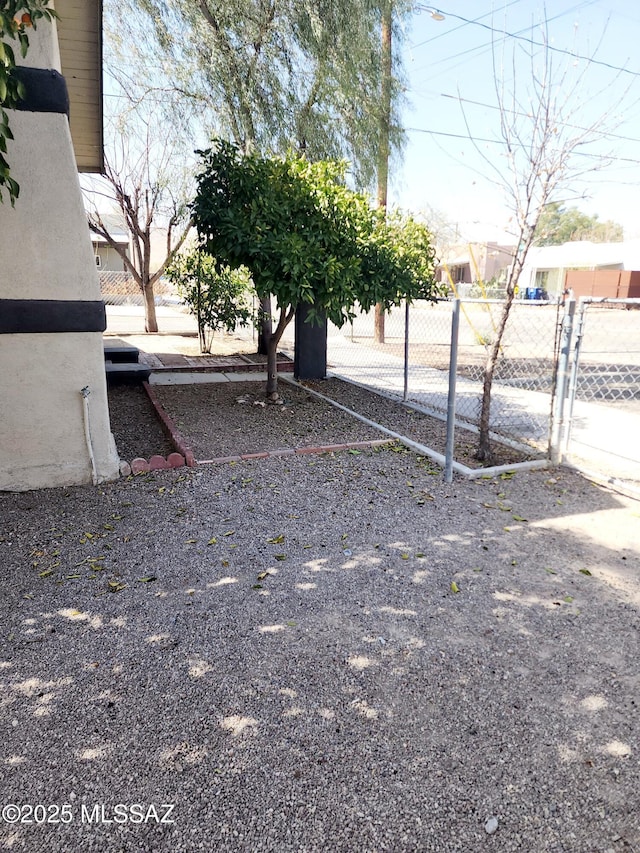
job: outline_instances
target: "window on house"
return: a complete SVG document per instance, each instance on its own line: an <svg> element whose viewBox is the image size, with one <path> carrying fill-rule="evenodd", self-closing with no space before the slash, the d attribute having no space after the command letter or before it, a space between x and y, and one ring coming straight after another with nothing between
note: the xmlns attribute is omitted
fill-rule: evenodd
<svg viewBox="0 0 640 853"><path fill-rule="evenodd" d="M549 278L549 270L536 270L535 286L538 288L542 288L544 290L548 290Z"/></svg>

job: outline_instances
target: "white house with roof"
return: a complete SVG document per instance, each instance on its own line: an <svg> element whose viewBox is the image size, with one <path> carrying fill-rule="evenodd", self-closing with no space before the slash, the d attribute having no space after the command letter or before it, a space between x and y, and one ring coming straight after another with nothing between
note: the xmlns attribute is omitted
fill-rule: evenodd
<svg viewBox="0 0 640 853"><path fill-rule="evenodd" d="M594 243L587 241L575 241L556 246L534 247L530 249L519 282L520 292L524 294L527 289L539 288L547 292L550 297L560 297L564 291L566 273L575 270L599 271L615 270L640 271L640 240L615 243Z"/></svg>
<svg viewBox="0 0 640 853"><path fill-rule="evenodd" d="M109 422L102 334L107 323L77 171L102 171L101 0L54 0L59 22L38 21L37 31L29 31L30 49L19 72L27 92L18 110L7 111L15 140L8 145L7 159L21 190L14 209L8 203L0 204L0 489L19 490L103 481L118 477L119 461Z"/></svg>

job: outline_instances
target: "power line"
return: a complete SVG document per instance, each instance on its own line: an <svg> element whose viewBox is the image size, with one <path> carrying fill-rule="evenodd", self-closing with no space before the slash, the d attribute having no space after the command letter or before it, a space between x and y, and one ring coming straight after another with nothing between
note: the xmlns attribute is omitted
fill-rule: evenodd
<svg viewBox="0 0 640 853"><path fill-rule="evenodd" d="M580 3L550 18L546 18L547 23L557 20L577 10L581 10L601 0L583 0ZM469 54L480 52L485 52L492 47L493 42L489 42L466 49L466 51L456 52L455 57L456 60ZM464 28L467 24L463 23L415 46L418 47L425 45L436 39L455 32ZM476 19L472 19L469 23L476 23L493 14L490 12L480 16ZM530 31L533 27L526 27L516 32L516 36ZM427 67L433 67L448 60L443 59L431 64ZM520 0L513 0L505 8L509 7ZM452 67L457 67L463 63L458 63Z"/></svg>
<svg viewBox="0 0 640 853"><path fill-rule="evenodd" d="M445 93L439 93L439 96L462 103L466 103L488 109L504 112L514 116L527 117L527 113L511 110L507 110L500 106L495 104L489 104ZM640 139L603 131L596 128L592 129L573 124L566 122L556 122L557 125L575 130L587 132L597 133L604 139L615 139L623 141L635 142L640 144Z"/></svg>
<svg viewBox="0 0 640 853"><path fill-rule="evenodd" d="M481 142L499 145L505 147L509 146L509 143L503 139L477 137L466 134L460 134L424 128L407 127L405 132L427 134L433 136L461 139L474 143L481 143ZM632 158L592 154L588 152L582 152L576 151L573 155L601 161L606 160L623 163L640 164L640 160Z"/></svg>
<svg viewBox="0 0 640 853"><path fill-rule="evenodd" d="M539 47L577 59L585 61L590 64L601 66L621 73L625 73L635 77L640 77L640 72L636 72L622 66L618 66L561 48L555 47L547 43L537 41L529 37L516 33L512 33L506 30L501 30L483 23L478 19L473 20L448 12L444 12L439 9L429 7L428 11L435 11L447 17L454 18L468 24L474 24L495 34L503 35L518 40L526 42L531 45ZM418 6L419 10L427 7Z"/></svg>

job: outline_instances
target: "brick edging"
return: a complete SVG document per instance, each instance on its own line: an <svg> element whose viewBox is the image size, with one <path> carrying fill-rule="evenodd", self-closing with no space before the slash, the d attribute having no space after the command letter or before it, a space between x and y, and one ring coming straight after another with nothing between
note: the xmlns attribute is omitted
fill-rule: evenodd
<svg viewBox="0 0 640 853"><path fill-rule="evenodd" d="M193 451L184 438L169 415L165 410L147 381L142 383L145 390L161 421L162 425L176 449L178 453L182 455L187 466L194 467L197 465Z"/></svg>

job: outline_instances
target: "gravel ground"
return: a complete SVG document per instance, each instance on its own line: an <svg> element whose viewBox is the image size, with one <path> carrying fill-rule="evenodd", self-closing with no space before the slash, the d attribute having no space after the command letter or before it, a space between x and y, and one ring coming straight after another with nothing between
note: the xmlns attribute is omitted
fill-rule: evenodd
<svg viewBox="0 0 640 853"><path fill-rule="evenodd" d="M203 460L226 456L297 447L384 439L384 433L281 379L280 393L284 401L282 406L265 405L264 381L257 381L165 386L154 386L155 393L192 448L197 459ZM307 387L324 395L393 431L397 432L444 454L447 427L443 421L417 411L400 403L338 379L320 381L304 383ZM474 455L476 447L475 435L459 428L456 435L455 459L472 467L479 467ZM495 465L510 464L535 456L534 450L529 457L512 448L494 443Z"/></svg>
<svg viewBox="0 0 640 853"><path fill-rule="evenodd" d="M148 458L156 454L166 456L175 449L163 430L154 408L142 385L138 384L113 385L107 389L111 428L116 440L116 445L121 458L128 461L138 457Z"/></svg>
<svg viewBox="0 0 640 853"><path fill-rule="evenodd" d="M299 447L384 439L380 431L363 423L303 390L282 382L280 390L284 405L265 404L265 381L249 381L192 385L154 386L156 395L200 460L230 455Z"/></svg>
<svg viewBox="0 0 640 853"><path fill-rule="evenodd" d="M26 804L60 806L43 813L58 824L12 823L14 811L5 809L0 825L1 849L53 853L223 851L566 851L640 851L638 671L640 505L568 473L531 472L445 486L438 469L402 449L275 458L177 472L158 472L103 486L0 495L0 557L2 568L0 667L2 802L18 805L21 820L34 819ZM144 806L138 812L114 807L134 803Z"/></svg>

